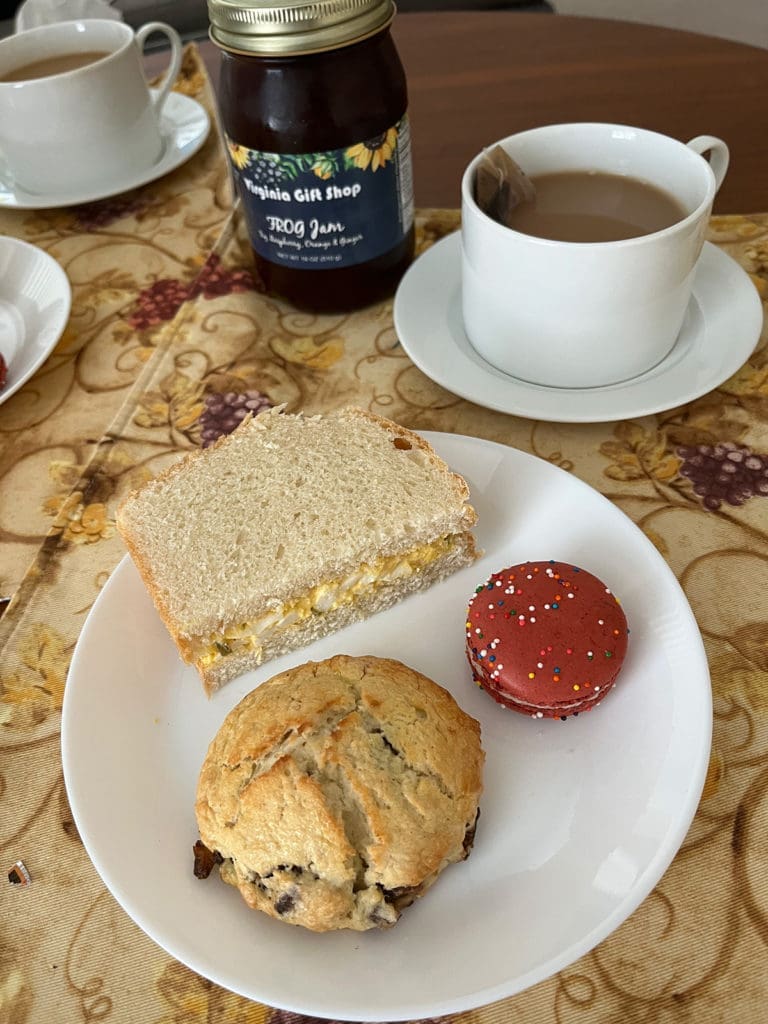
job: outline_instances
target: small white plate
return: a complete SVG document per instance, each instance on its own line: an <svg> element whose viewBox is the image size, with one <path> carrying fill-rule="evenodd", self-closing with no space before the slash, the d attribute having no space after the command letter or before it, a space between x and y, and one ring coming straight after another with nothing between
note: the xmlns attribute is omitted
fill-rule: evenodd
<svg viewBox="0 0 768 1024"><path fill-rule="evenodd" d="M0 353L4 358L8 369L6 385L0 389L0 405L24 384L41 365L54 348L66 325L69 316L71 301L71 290L66 274L55 260L39 248L7 236L0 236Z"/></svg>
<svg viewBox="0 0 768 1024"><path fill-rule="evenodd" d="M681 332L671 352L654 368L625 382L593 388L552 388L530 383L506 374L487 363L471 345L464 331L461 307L461 269L460 232L455 232L431 247L413 264L400 283L394 302L394 322L399 339L412 361L431 379L448 390L479 405L518 416L554 422L606 422L652 414L689 402L718 387L744 364L759 339L763 321L762 303L749 277L732 258L712 244L705 243L695 277L692 300Z"/></svg>
<svg viewBox="0 0 768 1024"><path fill-rule="evenodd" d="M102 186L85 191L51 194L31 193L0 176L0 207L25 210L32 209L57 208L83 204L107 198L141 186L157 179L179 167L201 148L209 133L210 121L207 112L196 100L179 93L171 92L162 110L160 128L163 141L163 150L158 160L141 172L105 181Z"/></svg>
<svg viewBox="0 0 768 1024"><path fill-rule="evenodd" d="M248 998L309 1015L352 1021L410 1020L462 1011L514 994L565 967L607 937L649 894L678 849L696 810L707 768L711 729L711 696L707 663L694 617L673 574L651 543L622 512L586 484L547 463L505 446L470 437L425 433L440 455L468 480L479 517L477 536L486 553L480 562L401 604L234 680L207 701L195 671L183 665L131 561L125 558L103 589L83 628L67 678L62 723L63 773L79 834L105 883L130 916L162 947L200 974ZM448 868L429 892L388 932L314 934L248 909L237 892L213 875L204 883L192 877L196 780L209 742L232 706L261 682L288 667L338 653L398 658L446 686L465 710L480 721L487 758L476 843L468 861ZM538 721L501 708L474 685L463 651L467 600L491 572L521 559L570 560L597 573L621 597L631 629L628 655L616 689L599 708L566 722Z"/></svg>

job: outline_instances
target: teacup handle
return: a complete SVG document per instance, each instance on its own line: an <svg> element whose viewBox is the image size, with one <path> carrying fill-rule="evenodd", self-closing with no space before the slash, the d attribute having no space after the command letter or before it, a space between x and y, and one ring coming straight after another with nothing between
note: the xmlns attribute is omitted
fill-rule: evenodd
<svg viewBox="0 0 768 1024"><path fill-rule="evenodd" d="M165 73L164 81L152 101L156 116L160 115L161 110L176 79L181 66L182 58L182 42L176 30L169 25L162 22L150 22L141 26L135 33L136 44L142 54L146 39L151 33L159 32L167 37L171 50L170 61Z"/></svg>
<svg viewBox="0 0 768 1024"><path fill-rule="evenodd" d="M719 190L729 166L729 150L727 144L722 140L714 136L702 135L692 139L687 143L688 147L703 156L705 152L710 151L709 163L715 178L715 191Z"/></svg>

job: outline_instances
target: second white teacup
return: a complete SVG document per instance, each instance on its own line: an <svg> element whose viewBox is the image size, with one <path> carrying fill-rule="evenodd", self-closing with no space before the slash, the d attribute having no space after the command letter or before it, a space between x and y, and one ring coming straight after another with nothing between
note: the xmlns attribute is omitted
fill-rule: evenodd
<svg viewBox="0 0 768 1024"><path fill-rule="evenodd" d="M56 23L25 31L0 41L0 156L15 184L32 193L55 196L102 186L115 180L124 180L152 165L161 156L163 141L160 129L160 112L181 65L182 45L176 30L158 21L144 25L135 33L130 26L115 20L87 19ZM141 51L148 34L161 31L171 44L169 67L162 87L153 98L143 74Z"/></svg>
<svg viewBox="0 0 768 1024"><path fill-rule="evenodd" d="M599 172L636 178L670 194L682 208L682 217L667 228L633 238L603 242L567 242L535 237L500 224L479 208L474 196L475 173L482 153L471 162L462 179L462 309L466 333L475 350L490 364L519 379L551 387L579 388L614 384L648 371L669 353L681 329L691 295L695 268L702 248L714 196L725 175L729 160L727 145L720 139L703 135L685 144L652 131L612 124L576 123L546 126L510 136L499 143L530 177L572 171ZM710 163L700 155L710 150Z"/></svg>

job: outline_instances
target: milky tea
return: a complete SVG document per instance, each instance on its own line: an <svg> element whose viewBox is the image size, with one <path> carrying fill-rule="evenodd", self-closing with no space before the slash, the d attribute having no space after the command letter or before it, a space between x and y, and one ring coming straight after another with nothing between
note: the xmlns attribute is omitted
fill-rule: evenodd
<svg viewBox="0 0 768 1024"><path fill-rule="evenodd" d="M15 68L0 75L0 82L20 82L47 77L78 69L87 66L108 56L108 52L75 52L50 56Z"/></svg>
<svg viewBox="0 0 768 1024"><path fill-rule="evenodd" d="M507 225L519 232L540 238L568 242L607 242L634 238L662 230L683 219L688 212L675 197L656 186L637 178L603 172L574 170L530 176L536 192L535 201L519 203L512 213Z"/></svg>

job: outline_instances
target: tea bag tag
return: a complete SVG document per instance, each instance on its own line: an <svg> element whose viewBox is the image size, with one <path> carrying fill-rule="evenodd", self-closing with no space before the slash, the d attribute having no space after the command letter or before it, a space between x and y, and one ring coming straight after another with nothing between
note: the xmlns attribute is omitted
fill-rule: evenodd
<svg viewBox="0 0 768 1024"><path fill-rule="evenodd" d="M493 219L506 226L510 226L513 212L522 202L534 202L536 195L534 185L516 161L499 145L495 145L492 149L484 151L478 164L475 176L475 199L480 209Z"/></svg>

